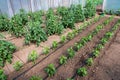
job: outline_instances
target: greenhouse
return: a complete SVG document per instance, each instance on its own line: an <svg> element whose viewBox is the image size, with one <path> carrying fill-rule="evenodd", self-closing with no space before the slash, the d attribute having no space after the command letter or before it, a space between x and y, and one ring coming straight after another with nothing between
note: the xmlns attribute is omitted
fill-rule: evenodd
<svg viewBox="0 0 120 80"><path fill-rule="evenodd" d="M0 80L120 80L120 5L120 1L116 0L0 0Z"/></svg>

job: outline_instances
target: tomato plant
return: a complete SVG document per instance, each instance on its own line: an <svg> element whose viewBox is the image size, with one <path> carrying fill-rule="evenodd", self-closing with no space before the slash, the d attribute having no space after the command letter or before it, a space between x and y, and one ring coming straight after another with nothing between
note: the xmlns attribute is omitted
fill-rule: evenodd
<svg viewBox="0 0 120 80"><path fill-rule="evenodd" d="M7 80L7 76L5 75L4 70L0 69L0 80Z"/></svg>
<svg viewBox="0 0 120 80"><path fill-rule="evenodd" d="M48 35L59 34L61 34L64 28L64 27L60 21L58 17L59 16L54 15L54 14L53 10L49 9L46 16L47 16L46 27L46 31Z"/></svg>
<svg viewBox="0 0 120 80"><path fill-rule="evenodd" d="M25 40L25 44L30 44L30 42L35 43L39 46L40 42L48 40L47 39L47 34L45 32L40 26L39 22L29 22L28 25L27 29L29 30L26 31Z"/></svg>
<svg viewBox="0 0 120 80"><path fill-rule="evenodd" d="M0 41L0 66L2 66L2 68L7 60L10 64L11 62L13 51L14 53L16 49L15 45L7 41L1 40Z"/></svg>
<svg viewBox="0 0 120 80"><path fill-rule="evenodd" d="M80 4L78 5L74 6L76 5L71 6L71 10L73 11L75 19L75 23L76 22L84 21L85 19L84 12L81 5Z"/></svg>
<svg viewBox="0 0 120 80"><path fill-rule="evenodd" d="M24 31L25 26L28 21L28 18L26 12L22 9L21 9L19 14L14 15L10 20L10 29L9 29L11 33L15 35L16 37L20 37L24 35L25 33L25 29Z"/></svg>
<svg viewBox="0 0 120 80"><path fill-rule="evenodd" d="M95 16L96 12L96 7L94 3L94 0L87 0L86 3L85 7L84 8L84 14L86 18L90 18L94 16Z"/></svg>
<svg viewBox="0 0 120 80"><path fill-rule="evenodd" d="M6 15L0 14L0 31L8 31L10 26L8 17Z"/></svg>
<svg viewBox="0 0 120 80"><path fill-rule="evenodd" d="M75 20L73 11L65 7L60 7L57 9L57 13L60 15L62 23L65 29L66 28L74 28L75 26L74 25L75 21L74 18Z"/></svg>

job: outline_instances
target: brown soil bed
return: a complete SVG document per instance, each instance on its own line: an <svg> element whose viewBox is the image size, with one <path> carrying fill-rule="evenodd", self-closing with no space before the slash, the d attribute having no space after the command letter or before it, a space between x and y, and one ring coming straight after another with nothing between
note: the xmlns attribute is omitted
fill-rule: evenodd
<svg viewBox="0 0 120 80"><path fill-rule="evenodd" d="M63 45L61 45L63 46L58 48L60 49L55 50L55 51L50 53L49 55L45 56L46 55L41 55L39 59L36 61L36 65L32 65L34 64L32 63L27 64L27 66L24 66L24 68L18 72L14 72L9 75L9 79L19 80L23 79L21 80L26 80L31 77L31 76L35 74L39 75L39 73L42 77L46 77L46 72L45 74L44 69L48 64L56 62L56 59L57 61L59 57L64 53L65 53L66 49L74 45L75 42L79 41L80 38L87 35L87 34L93 30L96 26L104 21L106 17L102 19L98 22L92 25L86 29L81 33L75 37L75 38L70 41L69 41Z"/></svg>
<svg viewBox="0 0 120 80"><path fill-rule="evenodd" d="M92 51L95 45L99 42L100 38L102 38L106 32L110 30L112 26L116 23L117 19L114 19L110 24L105 27L104 26L104 30L103 28L98 34L93 37L93 40L92 40L85 45L80 51L78 51L73 59L68 60L67 64L64 65L59 67L57 70L57 73L51 78L48 77L48 78L44 80L52 80L50 79L54 80L58 80L56 79L61 80L67 80L65 79L73 77L76 73L76 71L79 67L85 65L83 63L88 56Z"/></svg>
<svg viewBox="0 0 120 80"><path fill-rule="evenodd" d="M120 68L120 61L119 63L120 57L119 59L120 55L119 53L120 53L119 49L120 45L120 44L115 42L115 41L117 38L117 36L115 35L120 34L120 28L114 32L114 36L110 39L108 43L105 44L105 48L101 50L101 53L99 57L94 59L94 65L93 65L90 67L88 67L88 76L84 77L79 77L81 76L75 75L74 78L76 80L120 80L120 75L119 77L120 73L120 70L119 72Z"/></svg>

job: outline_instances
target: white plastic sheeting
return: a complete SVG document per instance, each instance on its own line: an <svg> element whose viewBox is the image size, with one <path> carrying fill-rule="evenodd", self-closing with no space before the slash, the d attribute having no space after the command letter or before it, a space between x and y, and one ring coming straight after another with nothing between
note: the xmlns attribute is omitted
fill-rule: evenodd
<svg viewBox="0 0 120 80"><path fill-rule="evenodd" d="M22 9L23 9L28 12L28 11L32 11L32 12L40 10L48 10L50 8L57 8L59 6L64 6L68 7L72 4L80 4L84 5L85 1L86 0L0 0L0 13L8 14L9 17L10 15L10 17L17 13L19 13L19 10Z"/></svg>
<svg viewBox="0 0 120 80"><path fill-rule="evenodd" d="M103 10L112 10L116 11L120 9L120 0L104 0L103 5Z"/></svg>

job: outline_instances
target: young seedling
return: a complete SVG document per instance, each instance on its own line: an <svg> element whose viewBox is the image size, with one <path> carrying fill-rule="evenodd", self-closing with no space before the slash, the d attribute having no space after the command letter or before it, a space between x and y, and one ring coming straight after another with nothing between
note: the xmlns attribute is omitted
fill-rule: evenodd
<svg viewBox="0 0 120 80"><path fill-rule="evenodd" d="M68 40L72 40L70 39L74 38L75 35L71 32L70 31L67 35Z"/></svg>
<svg viewBox="0 0 120 80"><path fill-rule="evenodd" d="M89 41L92 40L92 34L89 34L87 37L88 42Z"/></svg>
<svg viewBox="0 0 120 80"><path fill-rule="evenodd" d="M31 61L33 61L35 64L35 61L38 57L38 55L36 51L34 49L28 56L28 60Z"/></svg>
<svg viewBox="0 0 120 80"><path fill-rule="evenodd" d="M64 43L66 40L66 36L61 36L60 40L61 38L61 43Z"/></svg>
<svg viewBox="0 0 120 80"><path fill-rule="evenodd" d="M68 80L75 80L71 78L67 78L69 79L65 79Z"/></svg>
<svg viewBox="0 0 120 80"><path fill-rule="evenodd" d="M75 52L72 47L67 50L68 52L68 58L73 58L75 54Z"/></svg>
<svg viewBox="0 0 120 80"><path fill-rule="evenodd" d="M78 30L76 29L74 29L72 33L75 35L77 35L78 34Z"/></svg>
<svg viewBox="0 0 120 80"><path fill-rule="evenodd" d="M83 46L87 43L88 39L87 41L87 37L83 37L80 41L80 44L81 42Z"/></svg>
<svg viewBox="0 0 120 80"><path fill-rule="evenodd" d="M105 47L101 44L98 44L95 49L99 50L99 51L103 48Z"/></svg>
<svg viewBox="0 0 120 80"><path fill-rule="evenodd" d="M92 52L93 57L98 57L100 53L100 51L96 49Z"/></svg>
<svg viewBox="0 0 120 80"><path fill-rule="evenodd" d="M7 80L7 76L5 75L4 70L0 69L0 80Z"/></svg>
<svg viewBox="0 0 120 80"><path fill-rule="evenodd" d="M113 35L113 33L111 32L107 32L105 36L107 38L111 38Z"/></svg>
<svg viewBox="0 0 120 80"><path fill-rule="evenodd" d="M67 57L65 56L61 56L59 62L61 65L66 63L67 61Z"/></svg>
<svg viewBox="0 0 120 80"><path fill-rule="evenodd" d="M77 49L78 52L83 46L83 44L81 43L75 43L75 46Z"/></svg>
<svg viewBox="0 0 120 80"><path fill-rule="evenodd" d="M77 70L77 73L78 75L83 77L87 75L87 69L84 67L80 68Z"/></svg>
<svg viewBox="0 0 120 80"><path fill-rule="evenodd" d="M45 71L48 75L49 77L54 75L56 72L56 70L54 64L49 64L45 69Z"/></svg>
<svg viewBox="0 0 120 80"><path fill-rule="evenodd" d="M58 44L58 42L57 41L53 41L52 46L53 49L57 48Z"/></svg>
<svg viewBox="0 0 120 80"><path fill-rule="evenodd" d="M50 52L50 48L48 47L44 47L43 52L43 54L48 54Z"/></svg>
<svg viewBox="0 0 120 80"><path fill-rule="evenodd" d="M13 64L13 68L17 71L19 71L22 66L23 66L22 62L18 61Z"/></svg>
<svg viewBox="0 0 120 80"><path fill-rule="evenodd" d="M44 80L39 76L33 76L28 80Z"/></svg>
<svg viewBox="0 0 120 80"><path fill-rule="evenodd" d="M93 58L88 58L86 61L87 66L91 66L93 63Z"/></svg>
<svg viewBox="0 0 120 80"><path fill-rule="evenodd" d="M106 38L102 38L101 40L101 44L104 45L106 42L107 44L108 39Z"/></svg>

